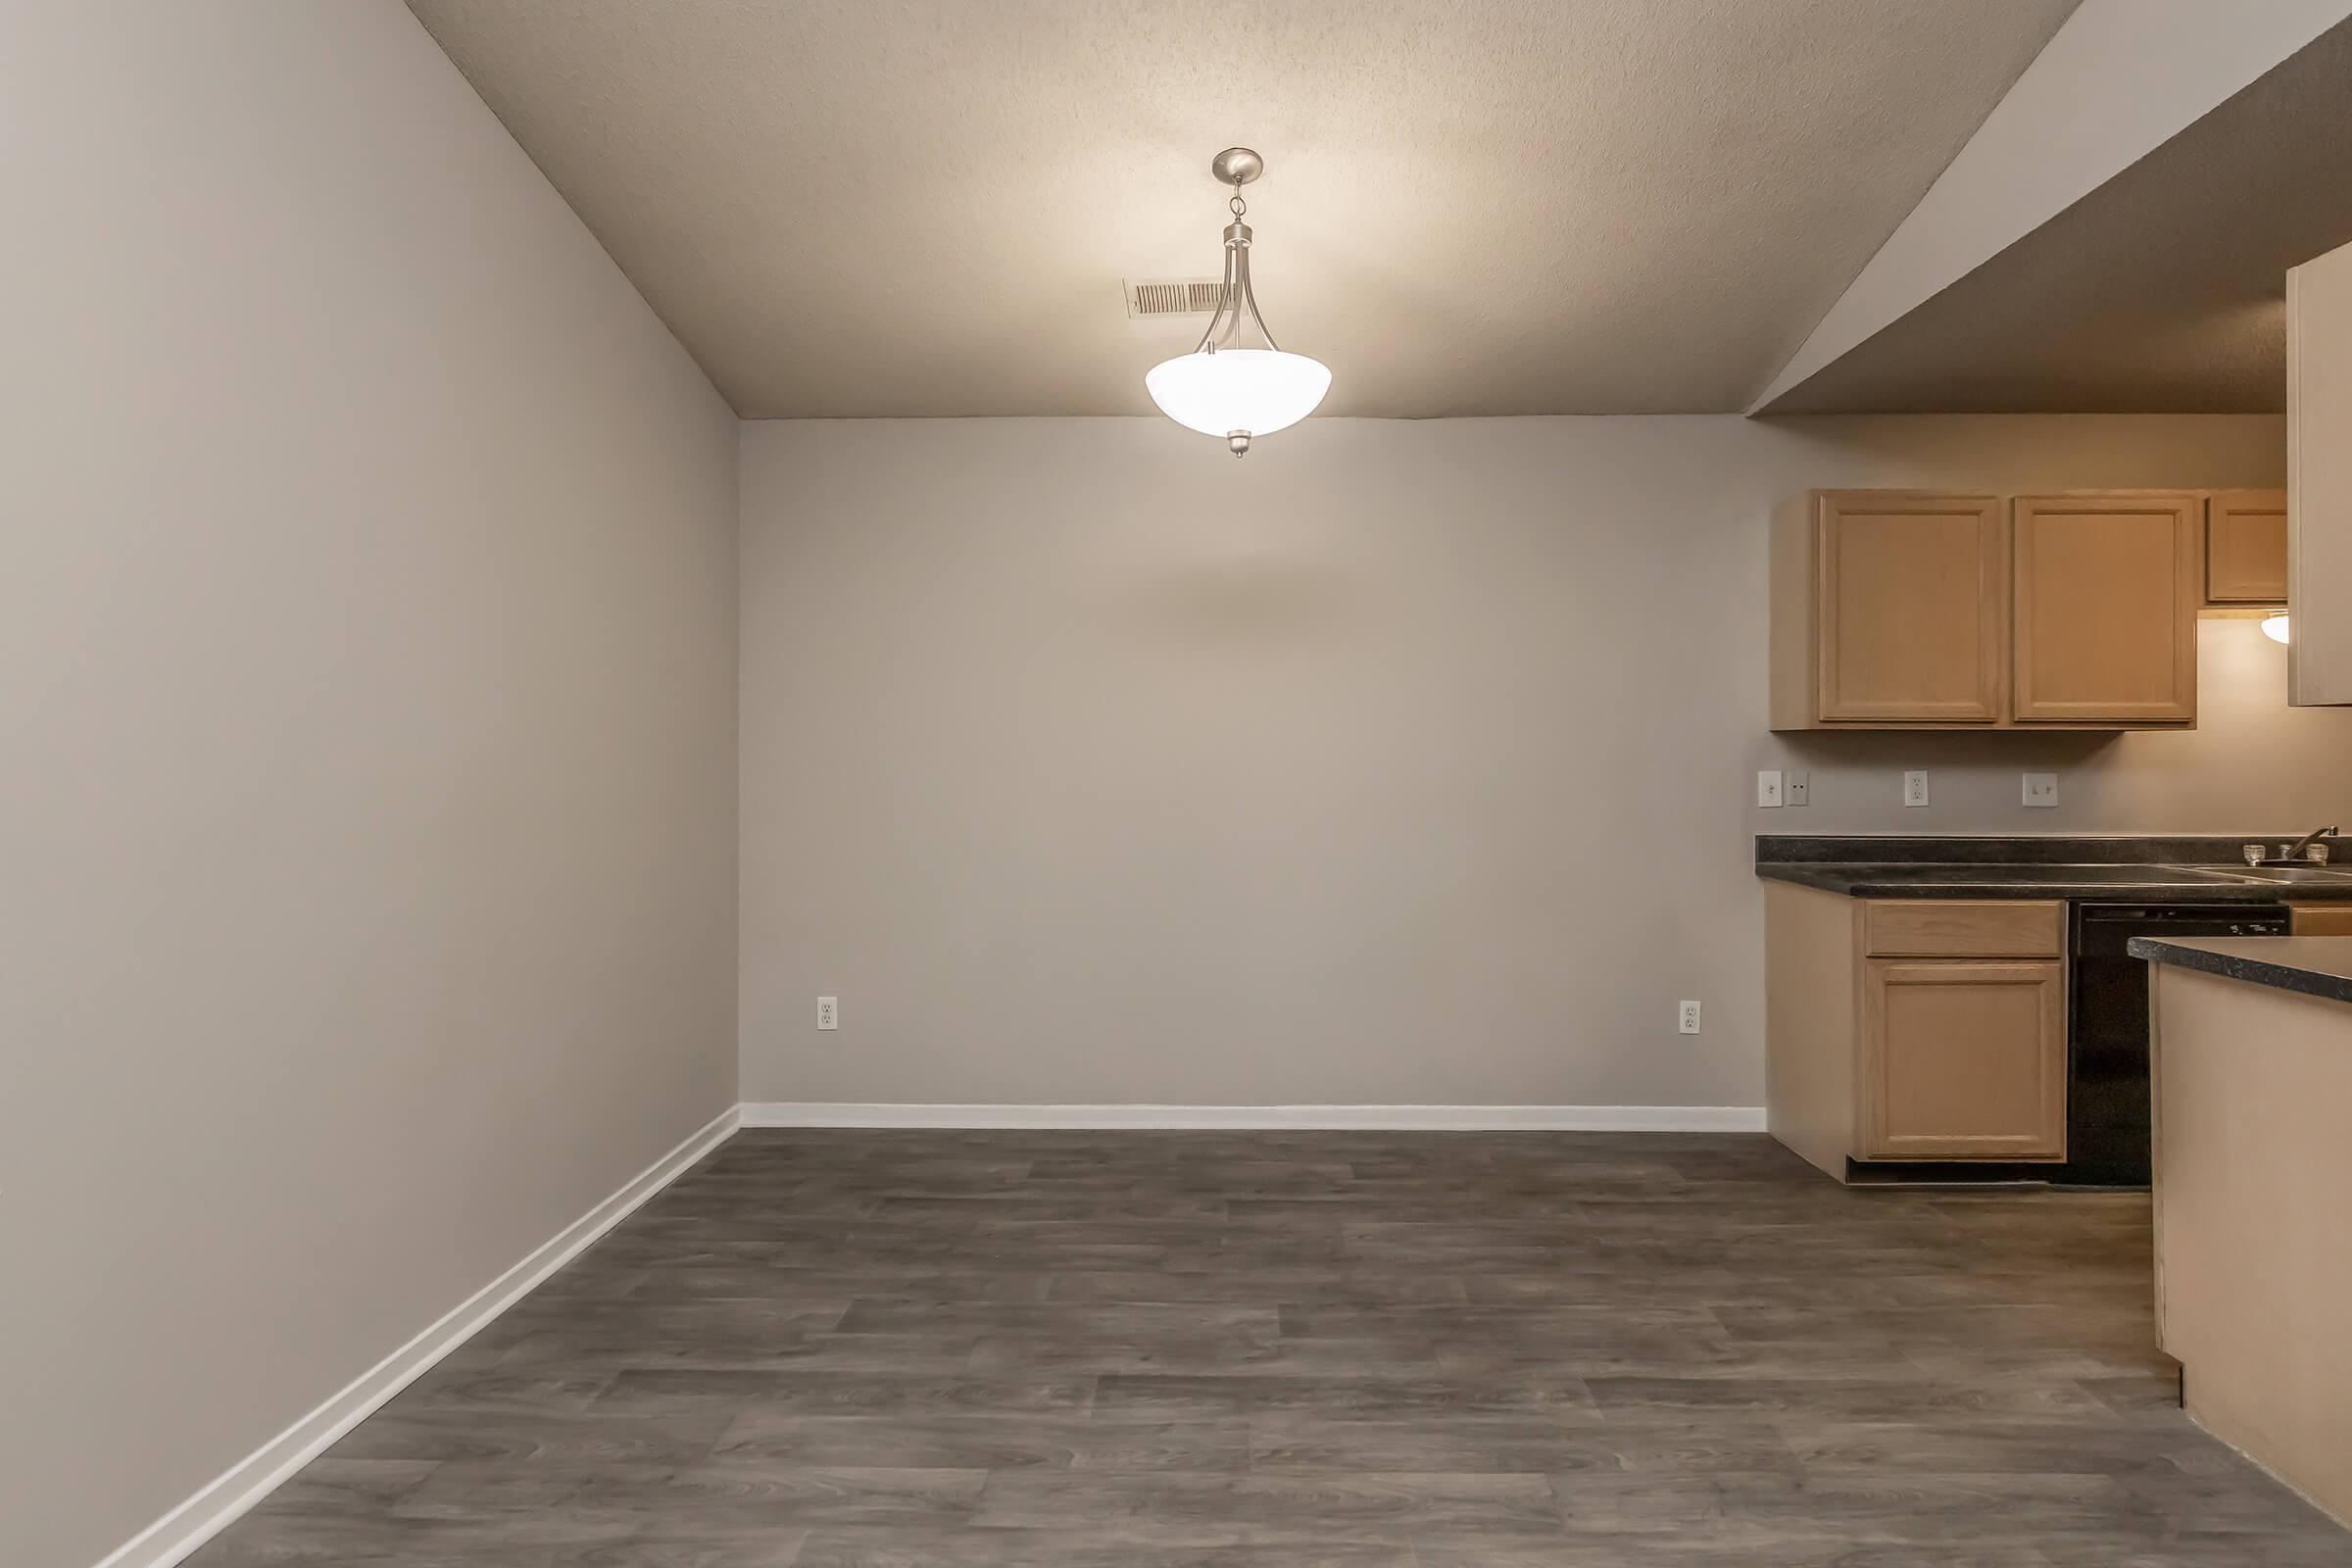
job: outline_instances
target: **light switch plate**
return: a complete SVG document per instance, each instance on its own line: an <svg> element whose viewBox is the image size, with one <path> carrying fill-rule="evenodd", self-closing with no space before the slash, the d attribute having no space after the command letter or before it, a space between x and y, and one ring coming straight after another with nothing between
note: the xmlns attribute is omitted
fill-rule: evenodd
<svg viewBox="0 0 2352 1568"><path fill-rule="evenodd" d="M2022 776L2022 802L2026 808L2055 808L2058 803L2058 780L2056 772L2024 772Z"/></svg>
<svg viewBox="0 0 2352 1568"><path fill-rule="evenodd" d="M1929 775L1926 770L1907 770L1903 776L1903 805L1907 808L1924 808L1930 805Z"/></svg>
<svg viewBox="0 0 2352 1568"><path fill-rule="evenodd" d="M1809 772L1801 770L1787 771L1785 778L1784 799L1787 806L1796 808L1808 806L1809 792Z"/></svg>
<svg viewBox="0 0 2352 1568"><path fill-rule="evenodd" d="M1759 770L1756 776L1756 806L1761 808L1774 808L1782 806L1784 791L1784 774L1777 770Z"/></svg>

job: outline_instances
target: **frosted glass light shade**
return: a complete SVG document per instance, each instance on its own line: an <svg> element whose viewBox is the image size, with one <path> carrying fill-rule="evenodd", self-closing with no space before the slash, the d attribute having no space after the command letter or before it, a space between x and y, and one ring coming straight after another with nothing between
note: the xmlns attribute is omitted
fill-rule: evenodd
<svg viewBox="0 0 2352 1568"><path fill-rule="evenodd" d="M1200 433L1222 437L1237 431L1258 436L1285 429L1312 413L1328 392L1332 373L1323 364L1304 356L1279 351L1235 349L1180 355L1154 366L1146 375L1148 391L1158 408L1173 420Z"/></svg>
<svg viewBox="0 0 2352 1568"><path fill-rule="evenodd" d="M2262 632L2273 641L2281 644L2289 643L2289 616L2282 612L2267 616L2260 623Z"/></svg>

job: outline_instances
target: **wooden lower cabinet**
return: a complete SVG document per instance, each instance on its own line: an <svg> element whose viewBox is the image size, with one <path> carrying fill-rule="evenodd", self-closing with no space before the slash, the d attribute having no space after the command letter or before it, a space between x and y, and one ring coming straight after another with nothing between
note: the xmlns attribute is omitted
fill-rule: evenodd
<svg viewBox="0 0 2352 1568"><path fill-rule="evenodd" d="M1773 1136L1840 1181L1851 1179L1851 1162L1951 1161L2056 1162L2066 1156L2067 1096L2065 906L2055 901L1867 901L1785 883L1766 882L1767 1118Z"/></svg>
<svg viewBox="0 0 2352 1568"><path fill-rule="evenodd" d="M2289 904L2290 935L2331 936L2352 935L2352 904Z"/></svg>
<svg viewBox="0 0 2352 1568"><path fill-rule="evenodd" d="M1865 965L1860 1074L1859 1156L1868 1159L1953 1159L2056 1160L2066 1155L2066 1054L2065 965L2059 960L1996 961L1872 958Z"/></svg>

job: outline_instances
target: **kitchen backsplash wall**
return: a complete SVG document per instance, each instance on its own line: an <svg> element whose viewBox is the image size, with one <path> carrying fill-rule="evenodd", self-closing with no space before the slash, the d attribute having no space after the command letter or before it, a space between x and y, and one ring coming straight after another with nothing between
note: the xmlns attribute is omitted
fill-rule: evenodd
<svg viewBox="0 0 2352 1568"><path fill-rule="evenodd" d="M2207 618L2199 623L2199 725L2193 732L2122 734L1804 733L1755 735L1756 767L1808 772L1807 807L1751 810L1755 831L1766 833L2054 834L2090 832L2293 833L2339 819L2352 825L2352 710L2286 708L2286 649L2264 636L2254 618ZM2021 773L2028 770L2057 773L2060 799L2054 808L2023 806ZM1930 772L1930 805L1921 808L1902 805L1902 774L1915 768Z"/></svg>

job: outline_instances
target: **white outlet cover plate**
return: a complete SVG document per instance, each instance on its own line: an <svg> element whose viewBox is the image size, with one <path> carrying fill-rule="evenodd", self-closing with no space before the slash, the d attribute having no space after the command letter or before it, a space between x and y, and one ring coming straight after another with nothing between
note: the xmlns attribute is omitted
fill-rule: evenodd
<svg viewBox="0 0 2352 1568"><path fill-rule="evenodd" d="M1793 808L1807 806L1809 797L1809 772L1800 770L1788 771L1785 778L1784 799L1787 806Z"/></svg>
<svg viewBox="0 0 2352 1568"><path fill-rule="evenodd" d="M2024 772L2022 776L2022 801L2026 808L2055 808L2058 803L2058 778L2056 772Z"/></svg>
<svg viewBox="0 0 2352 1568"><path fill-rule="evenodd" d="M1906 808L1921 808L1930 805L1929 776L1927 770L1907 770L1903 776L1903 803Z"/></svg>
<svg viewBox="0 0 2352 1568"><path fill-rule="evenodd" d="M1678 1031L1685 1034L1695 1034L1700 1032L1701 1004L1694 1000L1684 1000L1678 1004Z"/></svg>
<svg viewBox="0 0 2352 1568"><path fill-rule="evenodd" d="M838 999L829 997L820 997L817 1001L817 1029L822 1030L834 1030L838 1028L839 1013Z"/></svg>

